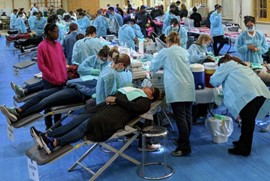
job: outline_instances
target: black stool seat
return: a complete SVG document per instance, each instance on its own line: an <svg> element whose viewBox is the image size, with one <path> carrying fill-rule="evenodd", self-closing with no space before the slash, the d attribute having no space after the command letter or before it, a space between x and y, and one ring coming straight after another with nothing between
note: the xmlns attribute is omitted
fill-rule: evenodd
<svg viewBox="0 0 270 181"><path fill-rule="evenodd" d="M143 132L143 134L147 137L159 137L166 136L167 134L167 129L165 127L157 126L149 126L145 128L144 128L142 132Z"/></svg>

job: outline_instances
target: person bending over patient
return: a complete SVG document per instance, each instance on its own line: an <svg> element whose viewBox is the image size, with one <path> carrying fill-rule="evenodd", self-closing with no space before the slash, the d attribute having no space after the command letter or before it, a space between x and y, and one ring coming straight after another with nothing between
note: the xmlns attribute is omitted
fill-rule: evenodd
<svg viewBox="0 0 270 181"><path fill-rule="evenodd" d="M253 136L256 118L265 118L270 109L270 93L268 89L261 79L248 67L241 61L237 57L232 57L228 54L219 60L219 66L211 77L210 82L215 88L222 85L224 97L224 103L233 117L236 118L240 115L242 122L241 135L238 141L234 141L233 143L235 147L227 150L230 154L248 156L251 152Z"/></svg>
<svg viewBox="0 0 270 181"><path fill-rule="evenodd" d="M81 139L86 135L89 140L96 142L101 142L105 141L111 137L117 130L124 128L127 123L138 116L148 111L151 107L151 103L161 98L161 93L158 88L151 87L146 87L141 89L132 88L133 91L126 93L125 88L119 89L118 93L114 96L110 96L106 98L105 102L104 102L89 110L84 113L77 116L72 121L67 124L48 132L44 134L32 127L30 132L38 146L45 149L45 151L49 154L53 151L55 147L59 146L63 146L68 144L73 143Z"/></svg>

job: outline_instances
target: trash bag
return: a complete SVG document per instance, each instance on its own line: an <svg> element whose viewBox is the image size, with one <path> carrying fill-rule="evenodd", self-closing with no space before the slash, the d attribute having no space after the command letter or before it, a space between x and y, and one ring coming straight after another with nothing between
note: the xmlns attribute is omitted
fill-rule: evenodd
<svg viewBox="0 0 270 181"><path fill-rule="evenodd" d="M209 127L212 137L213 142L216 143L223 143L228 141L228 137L232 134L233 130L233 122L231 117L220 115L215 115L214 117L210 117L205 121L205 125L208 127Z"/></svg>

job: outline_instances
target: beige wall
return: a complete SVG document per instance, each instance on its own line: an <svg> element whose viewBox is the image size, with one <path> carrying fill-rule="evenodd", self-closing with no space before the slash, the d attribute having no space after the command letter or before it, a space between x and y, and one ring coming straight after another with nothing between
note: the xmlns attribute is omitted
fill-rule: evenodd
<svg viewBox="0 0 270 181"><path fill-rule="evenodd" d="M119 5L122 9L124 5L125 7L125 0L99 0L100 8L107 8L107 4L111 4L109 5L114 6L117 4L119 4Z"/></svg>

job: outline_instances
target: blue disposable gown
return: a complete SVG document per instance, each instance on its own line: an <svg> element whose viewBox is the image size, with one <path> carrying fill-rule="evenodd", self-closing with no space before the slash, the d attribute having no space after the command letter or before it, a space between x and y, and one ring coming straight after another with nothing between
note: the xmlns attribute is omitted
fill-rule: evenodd
<svg viewBox="0 0 270 181"><path fill-rule="evenodd" d="M32 17L34 12L38 12L38 9L35 7L33 7L31 11L31 14L30 14Z"/></svg>
<svg viewBox="0 0 270 181"><path fill-rule="evenodd" d="M35 23L35 21L37 17L35 16L30 16L28 19L28 24L30 28L31 31L34 31ZM44 28L44 27L43 26L43 28Z"/></svg>
<svg viewBox="0 0 270 181"><path fill-rule="evenodd" d="M10 29L16 29L16 21L17 17L16 14L12 13L11 12L10 19Z"/></svg>
<svg viewBox="0 0 270 181"><path fill-rule="evenodd" d="M180 20L181 19L173 14L165 13L165 17L163 22L162 33L165 33L166 28L170 26L171 19L176 18L179 22Z"/></svg>
<svg viewBox="0 0 270 181"><path fill-rule="evenodd" d="M100 74L98 78L96 89L96 104L98 104L104 102L107 97L111 95L115 95L117 92L118 88L120 88L120 82L119 73L113 68L109 65L110 66L106 66Z"/></svg>
<svg viewBox="0 0 270 181"><path fill-rule="evenodd" d="M240 54L241 58L241 60L254 63L258 63L262 64L263 62L262 54L266 53L268 50L269 46L263 33L258 31L257 30L254 37L253 35L253 37L248 34L248 32L242 32L235 43L235 50ZM256 45L259 50L260 51L254 52L253 51L248 49L247 46L251 44Z"/></svg>
<svg viewBox="0 0 270 181"><path fill-rule="evenodd" d="M65 36L67 37L65 37L62 45L64 50L65 55L67 59L67 64L70 65L71 65L72 57L73 50L74 44L75 44L77 40L76 41L76 37L78 33L76 32L72 32L69 34Z"/></svg>
<svg viewBox="0 0 270 181"><path fill-rule="evenodd" d="M115 14L110 14L109 16L110 22L109 26L109 30L114 33L117 33L122 25L123 25L123 19L121 15L117 13L113 13Z"/></svg>
<svg viewBox="0 0 270 181"><path fill-rule="evenodd" d="M202 46L198 44L193 44L188 48L189 56L190 54L189 59L190 64L199 63L201 64L204 63L204 62L207 57L207 53L208 51L206 46Z"/></svg>
<svg viewBox="0 0 270 181"><path fill-rule="evenodd" d="M107 21L105 17L101 15L99 15L94 21L93 26L95 26L97 30L97 36L100 37L100 36L105 37L107 34L108 25Z"/></svg>
<svg viewBox="0 0 270 181"><path fill-rule="evenodd" d="M172 47L162 49L158 54L152 61L150 68L150 72L157 72L162 66L164 71L164 83L166 99L166 103L183 102L191 102L195 101L195 85L193 75L190 69L189 60L189 56L188 51L179 46L170 46Z"/></svg>
<svg viewBox="0 0 270 181"><path fill-rule="evenodd" d="M178 31L180 39L180 43L182 47L186 49L187 45L188 35L187 36L187 31L184 27L180 27ZM167 36L173 31L171 26L168 26L165 31L164 34Z"/></svg>
<svg viewBox="0 0 270 181"><path fill-rule="evenodd" d="M144 34L143 36L140 26L138 24L134 24L132 27L134 31L137 38L142 39L144 38Z"/></svg>
<svg viewBox="0 0 270 181"><path fill-rule="evenodd" d="M43 17L42 17L39 19L36 18L34 22L34 31L35 31L37 36L42 36L44 32L44 28L46 24L47 20Z"/></svg>
<svg viewBox="0 0 270 181"><path fill-rule="evenodd" d="M120 80L120 87L122 87L131 86L132 84L132 79L133 81L132 74L129 70L124 70L126 71L119 72Z"/></svg>
<svg viewBox="0 0 270 181"><path fill-rule="evenodd" d="M18 17L16 20L15 24L17 25L15 26L18 31L19 29L19 33L23 34L27 33L27 31L24 21L21 17Z"/></svg>
<svg viewBox="0 0 270 181"><path fill-rule="evenodd" d="M126 44L128 48L133 48L131 49L135 50L135 46L134 39L136 38L135 33L133 29L130 25L124 24L126 25L124 25L119 29L118 36L119 42L123 43L127 43Z"/></svg>
<svg viewBox="0 0 270 181"><path fill-rule="evenodd" d="M73 48L72 59L72 64L76 64L77 65L81 64L84 60L90 56L95 55L97 54L102 47L102 43L96 38L86 37L82 39L77 41L74 46Z"/></svg>
<svg viewBox="0 0 270 181"><path fill-rule="evenodd" d="M57 41L61 43L59 44L63 44L64 39L66 32L67 34L66 30L65 25L61 23L56 23L56 24L58 27L59 31L59 35Z"/></svg>
<svg viewBox="0 0 270 181"><path fill-rule="evenodd" d="M84 33L85 33L88 26L90 26L90 19L86 16L85 16L82 18L77 20L79 26L79 30Z"/></svg>
<svg viewBox="0 0 270 181"><path fill-rule="evenodd" d="M234 118L237 118L241 110L251 101L258 96L262 96L267 98L258 115L256 116L259 118L264 118L270 109L270 93L268 89L261 79L259 78L253 70L248 67L239 64L234 61L230 61L223 64L216 69L215 73L211 76L210 83L215 87L222 85L223 92L224 96L224 103L227 108Z"/></svg>
<svg viewBox="0 0 270 181"><path fill-rule="evenodd" d="M96 75L98 74L94 73L94 69L98 69L100 72L108 65L108 61L107 61L102 64L101 64L96 60L98 59L97 55L92 55L94 56L91 56L87 58L78 66L78 70L77 71L81 78L83 76L91 75L98 76Z"/></svg>
<svg viewBox="0 0 270 181"><path fill-rule="evenodd" d="M210 32L212 36L212 37L224 35L224 33L222 23L222 18L221 13L217 13L217 11L215 11L211 14L210 18L210 22L211 24L210 28Z"/></svg>

